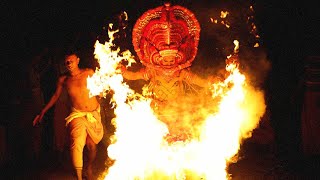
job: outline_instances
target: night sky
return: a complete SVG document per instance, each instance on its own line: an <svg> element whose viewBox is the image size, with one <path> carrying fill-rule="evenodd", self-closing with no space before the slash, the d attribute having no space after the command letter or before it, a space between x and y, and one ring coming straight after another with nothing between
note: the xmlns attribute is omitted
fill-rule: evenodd
<svg viewBox="0 0 320 180"><path fill-rule="evenodd" d="M12 56L19 56L27 54L40 47L45 46L60 46L69 43L72 39L75 33L84 32L91 32L98 36L109 22L116 23L115 17L122 11L127 11L129 18L128 35L136 19L143 14L146 10L162 5L164 1L158 0L150 0L146 1L140 0L106 1L99 0L89 1L72 1L68 2L59 0L53 1L41 1L37 0L29 1L22 1L14 0L2 2L1 23L2 34L1 39L6 45L3 55L8 59L12 59ZM203 46L199 47L201 52L209 51L207 44L210 40L212 48L232 48L232 39L238 38L249 39L248 30L244 20L245 16L248 12L248 6L253 5L255 11L254 20L258 28L258 33L261 37L260 42L263 47L267 48L268 53L277 54L281 53L279 48L285 48L289 45L293 48L298 48L302 55L317 54L319 46L317 42L319 38L317 25L319 20L319 13L317 12L316 5L306 1L298 3L287 1L256 1L242 0L238 1L198 0L174 0L170 3L184 6L194 12L202 27L201 42ZM231 29L225 29L209 22L209 17L218 17L220 10L226 10L230 12L229 19L231 25ZM228 53L224 51L224 55Z"/></svg>
<svg viewBox="0 0 320 180"><path fill-rule="evenodd" d="M276 0L269 1L230 0L226 1L206 0L179 0L170 2L186 7L194 12L202 27L198 55L195 61L195 66L219 66L224 62L224 58L233 50L232 39L240 39L243 57L265 57L271 64L269 71L259 68L260 64L251 60L247 63L253 73L263 77L260 85L265 89L268 107L272 113L271 120L274 128L278 134L278 142L284 146L283 153L287 153L289 149L296 148L298 141L292 142L292 138L296 137L299 130L299 119L292 118L292 99L296 98L294 94L299 85L303 72L304 60L309 56L318 56L320 52L319 36L320 15L318 6L314 3L305 1L296 2ZM92 48L96 39L102 37L103 29L108 23L117 22L116 18L121 11L126 11L129 17L127 32L129 36L125 39L128 49L132 48L130 34L136 19L149 9L162 5L164 1L156 0L116 0L68 1L63 0L49 1L43 1L37 0L23 1L14 0L1 2L2 9L1 16L1 40L3 48L1 52L1 80L8 86L2 86L7 94L1 99L1 103L10 101L13 94L18 93L16 81L23 81L24 75L24 67L31 61L27 60L33 52L42 47L66 47L74 41L75 35L81 33L86 48ZM245 20L249 5L253 5L255 11L254 20L258 29L260 48L251 48L256 39L252 38ZM209 17L217 17L222 9L230 11L231 29L211 23ZM262 71L263 75L258 73Z"/></svg>

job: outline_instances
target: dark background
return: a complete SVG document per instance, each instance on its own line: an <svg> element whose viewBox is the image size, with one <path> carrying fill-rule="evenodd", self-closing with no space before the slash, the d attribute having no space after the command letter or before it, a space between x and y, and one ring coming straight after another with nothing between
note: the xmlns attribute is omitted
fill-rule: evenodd
<svg viewBox="0 0 320 180"><path fill-rule="evenodd" d="M224 64L224 58L232 52L233 44L233 39L239 39L241 44L240 49L240 56L243 55L244 59L252 59L244 62L256 81L256 85L265 91L270 121L275 133L278 156L286 160L295 161L301 154L301 88L304 78L306 59L312 56L319 56L319 38L320 13L314 1L304 1L294 2L281 0L261 1L249 1L242 0L238 1L192 0L177 0L171 2L185 7L194 12L202 27L198 55L194 63L195 67L204 67L209 71ZM2 10L0 14L1 26L1 88L3 92L1 99L1 105L3 113L7 114L8 106L16 103L17 99L23 100L24 96L26 66L30 64L30 60L34 52L43 47L53 48L57 47L65 49L72 48L77 48L83 51L92 52L94 43L97 39L103 41L105 37L105 28L109 22L117 23L117 17L121 11L126 11L129 17L127 30L127 37L123 38L123 46L133 51L131 43L131 31L136 19L149 9L162 5L164 1L150 0L143 1L139 0L104 1L100 0L84 1L41 1L37 0L29 1L11 0L13 1L1 1ZM250 29L246 23L246 14L250 13L247 8L251 5L255 8L254 21L257 26L257 32L261 38L256 39L249 33ZM221 10L230 10L230 29L210 22L210 17L218 17ZM265 60L270 63L270 68L266 68L260 64ZM86 58L87 65L93 63L93 57ZM9 115L3 115L7 118L4 122L14 121ZM260 48L253 48L254 41L260 43Z"/></svg>

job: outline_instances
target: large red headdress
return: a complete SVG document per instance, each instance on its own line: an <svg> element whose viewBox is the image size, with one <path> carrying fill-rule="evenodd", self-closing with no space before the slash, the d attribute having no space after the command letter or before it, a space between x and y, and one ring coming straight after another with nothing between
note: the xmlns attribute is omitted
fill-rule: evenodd
<svg viewBox="0 0 320 180"><path fill-rule="evenodd" d="M163 59L167 59L174 60L174 64L172 67L182 66L186 67L189 66L196 56L200 33L200 26L196 18L192 12L185 8L177 5L171 7L168 2L164 5L147 11L138 19L133 29L132 39L134 48L142 64L149 67L160 67L161 69Z"/></svg>

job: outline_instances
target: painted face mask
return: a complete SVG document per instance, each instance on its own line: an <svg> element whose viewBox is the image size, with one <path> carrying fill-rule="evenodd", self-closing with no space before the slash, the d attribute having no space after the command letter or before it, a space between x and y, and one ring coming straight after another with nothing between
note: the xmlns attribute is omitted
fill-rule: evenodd
<svg viewBox="0 0 320 180"><path fill-rule="evenodd" d="M200 33L200 25L192 12L185 8L180 6L171 6L168 2L164 5L147 11L138 19L134 27L132 37L134 48L142 64L150 68L177 69L177 67L185 68L189 66L196 56Z"/></svg>

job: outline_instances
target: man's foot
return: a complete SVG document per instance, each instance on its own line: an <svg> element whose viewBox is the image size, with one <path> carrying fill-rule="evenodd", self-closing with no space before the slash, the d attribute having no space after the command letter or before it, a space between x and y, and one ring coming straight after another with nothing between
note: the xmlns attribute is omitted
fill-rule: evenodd
<svg viewBox="0 0 320 180"><path fill-rule="evenodd" d="M76 168L76 172L77 180L82 180L82 168Z"/></svg>

